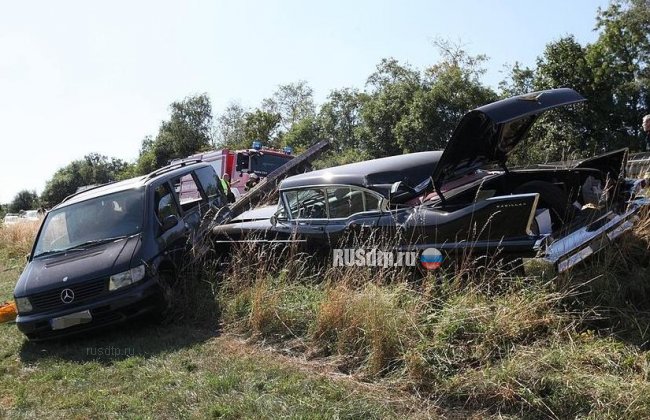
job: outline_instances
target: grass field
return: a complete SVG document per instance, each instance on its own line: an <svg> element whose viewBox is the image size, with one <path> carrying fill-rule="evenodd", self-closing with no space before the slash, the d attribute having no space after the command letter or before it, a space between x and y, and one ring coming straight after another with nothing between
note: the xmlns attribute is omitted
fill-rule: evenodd
<svg viewBox="0 0 650 420"><path fill-rule="evenodd" d="M0 325L0 416L86 418L122 416L152 418L257 417L386 418L395 417L646 418L650 415L650 217L644 214L635 231L568 276L513 277L497 271L468 269L464 273L444 272L413 282L412 273L355 269L311 271L299 257L278 268L263 262L275 259L242 255L248 262L236 260L221 274L207 268L184 284L193 292L182 295L185 309L168 326L137 322L78 338L42 343L27 342L11 323ZM0 230L0 300L9 299L30 243L30 231L16 232Z"/></svg>
<svg viewBox="0 0 650 420"><path fill-rule="evenodd" d="M160 326L146 321L132 323L86 337L39 343L27 342L13 324L0 324L0 417L53 418L112 418L119 416L138 418L276 418L280 417L375 418L413 416L420 417L435 414L426 404L415 404L413 399L405 393L390 393L382 386L361 385L345 376L320 372L292 358L283 357L231 335L220 335L218 318L209 320L196 318ZM0 246L0 301L11 299L14 285L22 269L24 256L29 240L20 241L5 231L0 234L15 240Z"/></svg>

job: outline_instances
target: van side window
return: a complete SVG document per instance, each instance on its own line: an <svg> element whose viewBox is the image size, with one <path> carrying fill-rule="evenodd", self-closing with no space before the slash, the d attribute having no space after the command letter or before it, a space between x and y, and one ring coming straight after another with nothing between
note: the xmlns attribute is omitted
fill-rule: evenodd
<svg viewBox="0 0 650 420"><path fill-rule="evenodd" d="M160 225L167 216L174 215L179 216L179 212L168 184L162 184L155 189L154 196L154 209Z"/></svg>
<svg viewBox="0 0 650 420"><path fill-rule="evenodd" d="M176 193L181 207L185 212L197 208L203 199L192 175L192 173L188 173L188 174L172 179L171 182Z"/></svg>
<svg viewBox="0 0 650 420"><path fill-rule="evenodd" d="M203 189L203 190L210 200L217 198L214 203L218 208L226 204L225 196L219 186L220 180L212 167L205 167L195 170L196 176Z"/></svg>

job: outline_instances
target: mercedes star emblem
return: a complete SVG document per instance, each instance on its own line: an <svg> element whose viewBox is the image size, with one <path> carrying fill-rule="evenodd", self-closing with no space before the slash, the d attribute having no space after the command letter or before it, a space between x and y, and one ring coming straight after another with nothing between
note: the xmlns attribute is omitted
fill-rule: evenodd
<svg viewBox="0 0 650 420"><path fill-rule="evenodd" d="M63 289L60 296L63 303L67 304L71 303L74 299L74 292L70 289L65 288L67 289Z"/></svg>

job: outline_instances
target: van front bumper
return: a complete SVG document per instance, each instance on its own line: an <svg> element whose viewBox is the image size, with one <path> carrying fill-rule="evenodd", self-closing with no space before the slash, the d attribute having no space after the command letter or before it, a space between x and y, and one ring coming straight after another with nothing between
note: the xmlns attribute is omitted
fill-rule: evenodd
<svg viewBox="0 0 650 420"><path fill-rule="evenodd" d="M135 285L106 294L87 304L72 307L64 306L46 312L21 314L16 319L16 324L19 330L32 340L37 340L53 338L57 338L114 324L157 310L161 302L161 289L156 278L147 278ZM93 319L89 322L62 329L52 329L52 320L58 318L88 310Z"/></svg>

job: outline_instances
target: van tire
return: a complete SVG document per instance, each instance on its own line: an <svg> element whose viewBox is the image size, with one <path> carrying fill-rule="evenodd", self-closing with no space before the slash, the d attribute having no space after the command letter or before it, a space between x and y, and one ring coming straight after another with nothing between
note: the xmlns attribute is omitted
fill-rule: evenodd
<svg viewBox="0 0 650 420"><path fill-rule="evenodd" d="M158 280L160 288L160 292L159 301L156 309L153 314L153 317L156 322L163 323L167 321L174 307L175 297L175 293L174 286L176 277L174 272L165 270L158 273L159 278Z"/></svg>

